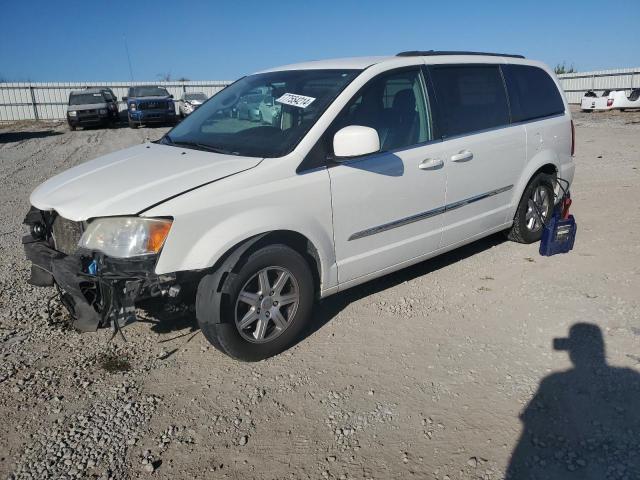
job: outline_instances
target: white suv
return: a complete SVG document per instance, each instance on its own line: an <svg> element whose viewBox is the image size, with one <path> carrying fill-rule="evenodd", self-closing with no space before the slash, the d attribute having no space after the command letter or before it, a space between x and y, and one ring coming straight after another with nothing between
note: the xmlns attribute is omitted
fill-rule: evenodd
<svg viewBox="0 0 640 480"><path fill-rule="evenodd" d="M505 229L514 241L529 243L540 239L543 219L553 211L555 176L572 181L574 134L569 109L554 74L544 64L513 55L426 51L401 53L397 56L326 60L276 68L242 78L213 97L160 140L110 154L72 168L43 183L31 195L32 208L25 219L32 233L24 239L26 254L33 264L31 283L44 286L56 284L79 329L92 330L104 325L117 329L135 318L134 302L149 297L180 297L195 293L197 319L207 339L223 352L241 360L258 360L279 353L292 344L310 320L314 301ZM240 119L235 113L238 102L257 89L273 100L273 115L259 119Z"/></svg>

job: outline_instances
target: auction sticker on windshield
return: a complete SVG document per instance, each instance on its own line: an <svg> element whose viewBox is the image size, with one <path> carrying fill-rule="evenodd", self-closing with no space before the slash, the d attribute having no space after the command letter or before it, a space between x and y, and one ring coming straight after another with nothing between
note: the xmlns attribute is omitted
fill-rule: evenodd
<svg viewBox="0 0 640 480"><path fill-rule="evenodd" d="M291 93L286 93L279 97L276 101L280 103L297 107L302 108L307 108L315 99L314 97L310 97Z"/></svg>

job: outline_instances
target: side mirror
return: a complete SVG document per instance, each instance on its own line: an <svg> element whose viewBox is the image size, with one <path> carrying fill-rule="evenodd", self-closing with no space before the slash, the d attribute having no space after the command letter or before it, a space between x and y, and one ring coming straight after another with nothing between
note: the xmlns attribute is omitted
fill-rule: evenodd
<svg viewBox="0 0 640 480"><path fill-rule="evenodd" d="M175 95L171 94L168 96L172 99L175 97L173 96Z"/></svg>
<svg viewBox="0 0 640 480"><path fill-rule="evenodd" d="M375 129L368 127L356 125L352 125L343 128L334 135L333 146L336 161L369 154L380 151L380 142L378 134Z"/></svg>
<svg viewBox="0 0 640 480"><path fill-rule="evenodd" d="M127 102L128 98L129 97L123 96L122 99L123 102Z"/></svg>

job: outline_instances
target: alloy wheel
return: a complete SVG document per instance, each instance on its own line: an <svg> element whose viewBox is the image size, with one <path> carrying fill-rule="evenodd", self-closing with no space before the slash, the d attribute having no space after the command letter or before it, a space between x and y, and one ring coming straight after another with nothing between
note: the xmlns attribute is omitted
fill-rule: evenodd
<svg viewBox="0 0 640 480"><path fill-rule="evenodd" d="M527 211L525 215L525 219L526 227L529 231L534 232L538 231L545 223L549 213L551 199L547 188L542 185L538 185L533 191L531 196L528 200L528 204Z"/></svg>
<svg viewBox="0 0 640 480"><path fill-rule="evenodd" d="M239 332L244 339L254 343L263 343L268 342L279 336L289 327L298 307L300 299L300 294L297 280L290 271L282 267L271 266L262 269L256 273L245 283L237 297L235 307L235 323Z"/></svg>

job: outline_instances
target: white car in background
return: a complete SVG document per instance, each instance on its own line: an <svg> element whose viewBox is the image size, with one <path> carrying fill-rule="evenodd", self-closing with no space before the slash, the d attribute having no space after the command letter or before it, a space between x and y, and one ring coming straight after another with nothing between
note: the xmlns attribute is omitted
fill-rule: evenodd
<svg viewBox="0 0 640 480"><path fill-rule="evenodd" d="M626 109L632 109L636 108L640 109L640 88L636 88L629 90L605 90L599 98L594 91L588 91L582 99L580 108L584 111L607 110L618 109L622 111Z"/></svg>
<svg viewBox="0 0 640 480"><path fill-rule="evenodd" d="M636 88L629 91L627 90L623 90L612 92L613 98L613 108L623 111L626 109L640 109L640 88Z"/></svg>
<svg viewBox="0 0 640 480"><path fill-rule="evenodd" d="M190 114L209 98L202 92L190 92L188 93L184 93L179 101L179 114L182 119Z"/></svg>
<svg viewBox="0 0 640 480"><path fill-rule="evenodd" d="M593 90L589 90L591 91L586 92L581 101L581 109L585 112L599 110L609 110L613 108L613 98L610 98L611 94L611 90L604 90L599 97Z"/></svg>

